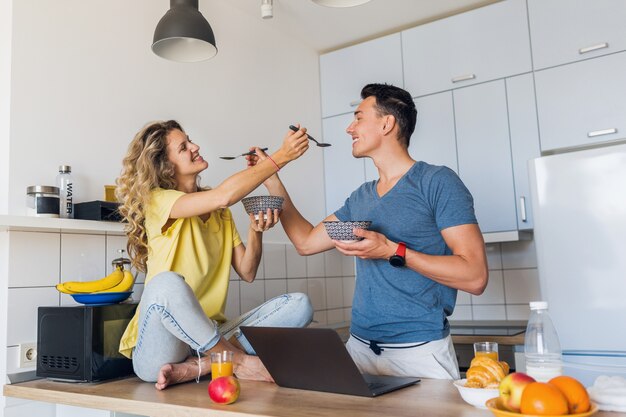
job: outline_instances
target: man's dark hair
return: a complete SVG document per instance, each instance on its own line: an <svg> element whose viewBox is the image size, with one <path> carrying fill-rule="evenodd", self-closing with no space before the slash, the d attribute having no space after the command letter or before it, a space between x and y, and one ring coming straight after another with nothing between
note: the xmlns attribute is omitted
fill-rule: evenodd
<svg viewBox="0 0 626 417"><path fill-rule="evenodd" d="M368 84L362 89L361 94L362 99L372 96L376 98L376 103L375 108L380 116L390 115L394 116L399 127L399 140L408 148L410 142L410 138L414 131L417 118L417 111L413 100L410 94L405 90L395 86L387 84Z"/></svg>

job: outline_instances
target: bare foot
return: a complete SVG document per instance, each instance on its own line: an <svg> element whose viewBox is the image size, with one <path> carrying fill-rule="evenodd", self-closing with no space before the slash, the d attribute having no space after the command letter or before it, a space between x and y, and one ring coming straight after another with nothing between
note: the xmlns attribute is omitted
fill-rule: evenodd
<svg viewBox="0 0 626 417"><path fill-rule="evenodd" d="M184 362L172 364L167 364L161 367L155 386L156 390L162 390L171 385L172 385L193 380L198 377L198 357L191 356L184 361ZM208 361L203 356L202 363L201 375L204 375L210 372L210 361Z"/></svg>
<svg viewBox="0 0 626 417"><path fill-rule="evenodd" d="M241 379L269 382L275 382L265 367L257 356L243 355L241 363L236 365L234 372L237 377Z"/></svg>

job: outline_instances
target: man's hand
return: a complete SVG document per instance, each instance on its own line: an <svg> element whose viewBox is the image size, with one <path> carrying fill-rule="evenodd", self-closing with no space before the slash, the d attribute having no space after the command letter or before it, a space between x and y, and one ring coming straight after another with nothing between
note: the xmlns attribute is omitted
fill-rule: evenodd
<svg viewBox="0 0 626 417"><path fill-rule="evenodd" d="M348 242L332 240L336 247L341 253L347 256L356 256L362 259L389 259L396 251L397 244L389 240L382 234L372 231L361 229L354 229L353 234L360 237L364 237L362 241Z"/></svg>

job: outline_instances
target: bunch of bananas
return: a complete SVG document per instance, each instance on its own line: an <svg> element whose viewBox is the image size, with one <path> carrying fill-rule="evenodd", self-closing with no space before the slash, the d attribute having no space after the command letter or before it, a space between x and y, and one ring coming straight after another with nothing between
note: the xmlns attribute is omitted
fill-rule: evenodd
<svg viewBox="0 0 626 417"><path fill-rule="evenodd" d="M106 293L104 292L124 292L131 291L134 285L135 278L131 272L123 267L126 264L130 264L130 260L122 257L113 261L114 269L112 273L103 278L97 280L84 282L78 281L67 281L56 285L57 290L62 293L69 294Z"/></svg>

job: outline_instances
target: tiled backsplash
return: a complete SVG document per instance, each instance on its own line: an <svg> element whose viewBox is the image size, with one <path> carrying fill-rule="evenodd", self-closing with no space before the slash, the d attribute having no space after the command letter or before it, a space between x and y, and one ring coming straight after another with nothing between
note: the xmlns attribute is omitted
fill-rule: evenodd
<svg viewBox="0 0 626 417"><path fill-rule="evenodd" d="M36 342L36 307L44 305L76 305L71 296L58 294L54 286L63 280L90 280L102 277L112 271L111 260L120 256L118 249L125 249L126 238L121 236L20 231L10 231L9 236L8 323L7 334L8 359L7 373L18 372L18 347L20 343ZM315 311L313 325L332 325L349 321L355 282L354 258L344 256L334 250L307 257L299 256L291 244L265 242L262 261L256 280L252 283L243 282L232 270L226 313L228 317L234 317L255 307L272 297L288 292L302 292L309 295ZM534 241L521 241L511 243L491 244L487 246L490 275L489 285L483 295L475 297L460 291L452 320L522 320L528 317L528 302L540 298ZM138 300L143 290L144 274L139 274L132 298Z"/></svg>
<svg viewBox="0 0 626 417"><path fill-rule="evenodd" d="M97 234L80 234L47 232L9 231L9 256L7 325L7 373L19 372L25 369L19 369L19 344L36 342L37 307L55 305L77 305L69 295L59 294L55 287L57 283L69 280L85 281L101 278L112 271L111 261L121 255L117 250L126 248L126 237ZM343 256L336 251L305 257L299 256L291 244L279 243L266 243L261 264L255 281L251 283L244 282L232 271L226 312L228 317L234 317L257 306L266 300L287 292L302 292L308 294L315 309L313 326L341 323L350 320L350 310L354 288L354 259ZM138 301L143 291L145 274L138 274L132 297Z"/></svg>
<svg viewBox="0 0 626 417"><path fill-rule="evenodd" d="M457 304L451 320L527 320L529 313L528 301L541 300L534 240L492 244L487 244L487 253L489 269L489 283L484 293L478 297L459 291L457 298Z"/></svg>

